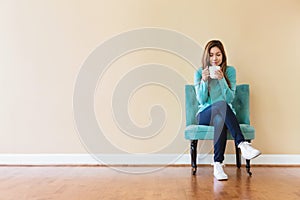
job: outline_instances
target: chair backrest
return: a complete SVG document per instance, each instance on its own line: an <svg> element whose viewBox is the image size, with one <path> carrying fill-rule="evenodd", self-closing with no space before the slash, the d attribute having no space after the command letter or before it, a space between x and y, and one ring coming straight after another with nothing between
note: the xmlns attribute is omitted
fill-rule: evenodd
<svg viewBox="0 0 300 200"><path fill-rule="evenodd" d="M249 101L249 85L247 84L239 84L241 85L237 85L236 90L235 97L232 103L233 108L235 109L237 118L239 123L242 124L250 124L250 120ZM188 125L197 124L196 120L196 116L198 109L199 104L196 98L195 88L194 85L186 85L185 88L185 92L186 120L186 125Z"/></svg>

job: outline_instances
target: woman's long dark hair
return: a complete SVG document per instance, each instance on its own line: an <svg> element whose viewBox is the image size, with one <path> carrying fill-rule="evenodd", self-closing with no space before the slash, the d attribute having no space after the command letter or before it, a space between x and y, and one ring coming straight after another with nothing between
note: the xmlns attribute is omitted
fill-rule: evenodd
<svg viewBox="0 0 300 200"><path fill-rule="evenodd" d="M227 59L223 44L218 40L211 40L206 44L202 59L202 69L207 68L205 67L210 66L210 50L214 47L218 47L220 50L222 54L222 62L220 66L223 73L226 81L229 87L231 86L230 82L225 72L226 72L227 66Z"/></svg>

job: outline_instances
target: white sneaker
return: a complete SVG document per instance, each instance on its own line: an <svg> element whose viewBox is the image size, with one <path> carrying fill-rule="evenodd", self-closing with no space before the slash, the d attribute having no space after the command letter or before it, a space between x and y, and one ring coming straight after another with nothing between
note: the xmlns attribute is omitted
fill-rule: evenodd
<svg viewBox="0 0 300 200"><path fill-rule="evenodd" d="M246 142L241 142L238 146L238 148L240 148L242 155L244 158L249 160L254 158L260 155L261 153L260 151L252 147L250 143Z"/></svg>
<svg viewBox="0 0 300 200"><path fill-rule="evenodd" d="M214 175L217 180L227 180L228 178L227 174L224 173L223 168L224 164L222 164L219 162L214 162Z"/></svg>

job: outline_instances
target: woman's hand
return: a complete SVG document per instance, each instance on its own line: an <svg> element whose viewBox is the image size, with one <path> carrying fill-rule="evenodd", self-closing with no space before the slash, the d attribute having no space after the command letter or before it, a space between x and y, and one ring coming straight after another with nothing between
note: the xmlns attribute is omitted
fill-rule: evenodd
<svg viewBox="0 0 300 200"><path fill-rule="evenodd" d="M224 75L221 69L218 70L217 71L216 69L215 74L218 80L221 80L224 76Z"/></svg>
<svg viewBox="0 0 300 200"><path fill-rule="evenodd" d="M209 70L207 65L202 71L202 80L206 82L208 80L209 76Z"/></svg>

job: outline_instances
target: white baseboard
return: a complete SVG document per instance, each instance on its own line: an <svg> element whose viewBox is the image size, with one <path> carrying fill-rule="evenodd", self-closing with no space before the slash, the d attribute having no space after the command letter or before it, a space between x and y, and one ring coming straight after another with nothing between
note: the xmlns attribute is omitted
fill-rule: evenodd
<svg viewBox="0 0 300 200"><path fill-rule="evenodd" d="M113 154L99 155L98 157L94 157L89 154L0 154L0 165L101 165L105 164L106 165L179 165L190 164L190 154L184 154L180 155L178 154L147 154L143 155L127 154L123 155L117 154ZM252 165L300 165L300 154L264 154L250 161ZM213 154L198 154L198 164L211 164L213 160ZM226 154L224 163L229 164L235 164L235 154ZM242 163L246 163L244 159L242 159Z"/></svg>

